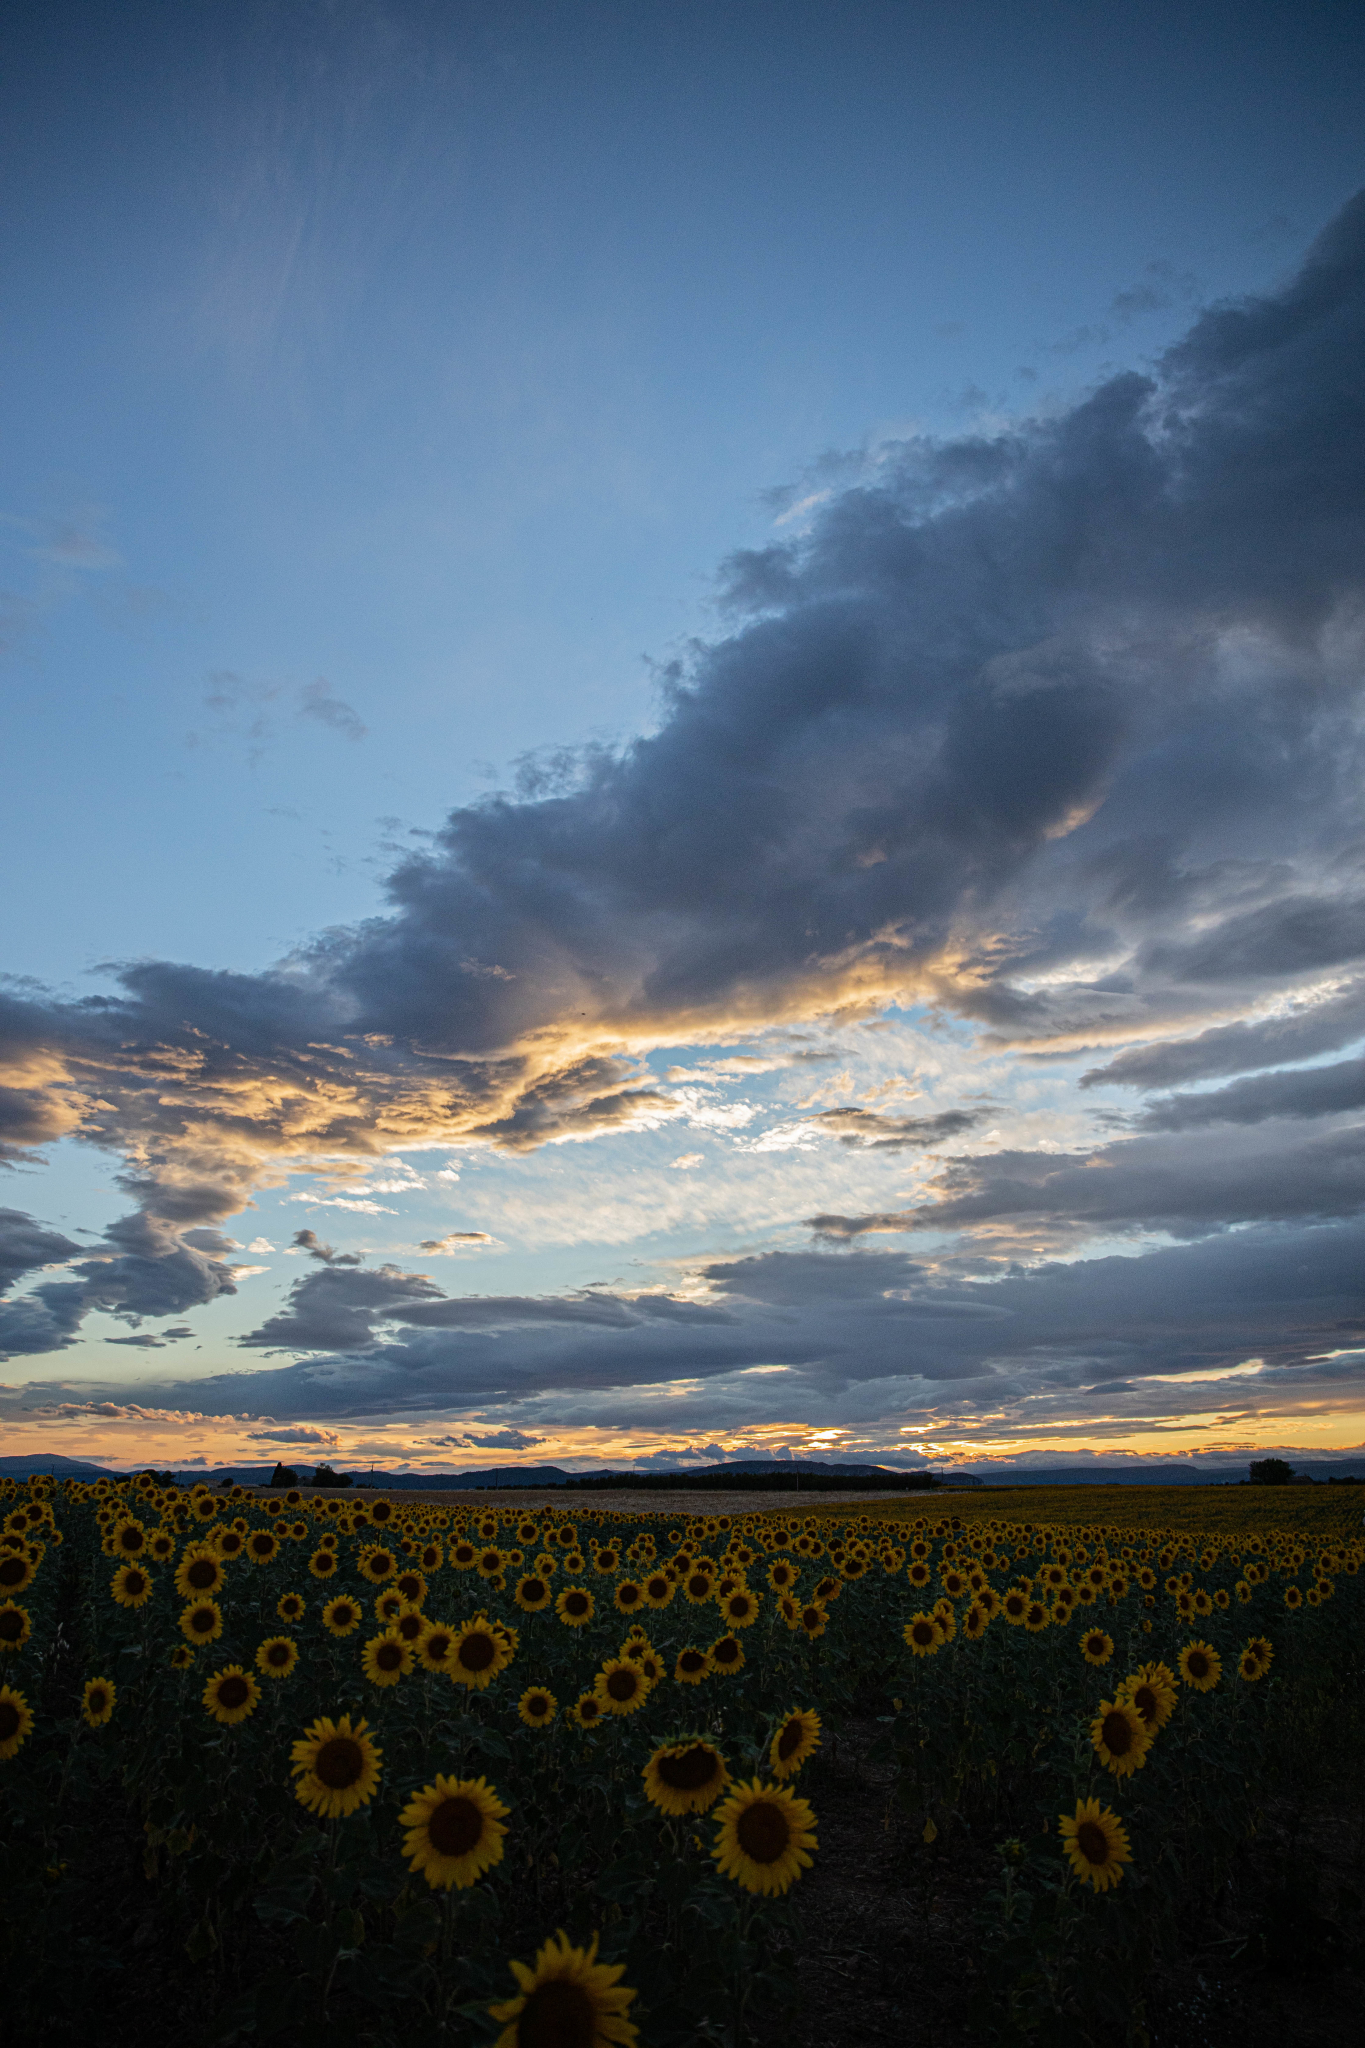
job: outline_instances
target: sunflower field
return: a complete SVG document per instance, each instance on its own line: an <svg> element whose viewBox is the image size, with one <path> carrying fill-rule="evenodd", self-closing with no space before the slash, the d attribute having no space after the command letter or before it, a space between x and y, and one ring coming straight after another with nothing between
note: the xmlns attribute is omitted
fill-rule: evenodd
<svg viewBox="0 0 1365 2048"><path fill-rule="evenodd" d="M507 2048L779 2042L791 2036L803 1879L818 1863L823 1758L855 1720L894 1770L894 1813L916 1845L968 1831L994 1858L976 1915L976 2000L981 2039L1141 2040L1142 1984L1194 1905L1214 1892L1298 1756L1331 1754L1360 1794L1362 1597L1359 1531L1273 1527L1128 1526L880 1503L875 1514L761 1512L666 1520L653 1513L459 1508L400 1498L185 1490L140 1480L0 1488L0 1964L14 2040L113 2039L153 1958L193 2002L159 2033L139 2004L138 2040L493 2044Z"/></svg>

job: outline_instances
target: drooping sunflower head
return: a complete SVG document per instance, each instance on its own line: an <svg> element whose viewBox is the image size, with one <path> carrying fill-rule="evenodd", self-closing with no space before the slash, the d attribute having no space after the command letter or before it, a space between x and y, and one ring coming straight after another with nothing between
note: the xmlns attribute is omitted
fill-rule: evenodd
<svg viewBox="0 0 1365 2048"><path fill-rule="evenodd" d="M103 1678L93 1678L86 1683L82 1698L82 1718L91 1729L105 1726L111 1718L116 1701L116 1689L112 1682Z"/></svg>
<svg viewBox="0 0 1365 2048"><path fill-rule="evenodd" d="M524 1725L537 1729L545 1729L553 1725L558 1711L558 1702L555 1695L545 1687L535 1686L525 1690L518 1703L518 1715Z"/></svg>
<svg viewBox="0 0 1365 2048"><path fill-rule="evenodd" d="M172 1668L182 1672L192 1668L195 1661L195 1652L187 1642L176 1645L172 1650L168 1660Z"/></svg>
<svg viewBox="0 0 1365 2048"><path fill-rule="evenodd" d="M770 1896L784 1894L812 1861L812 1851L816 1848L815 1817L808 1803L783 1786L766 1786L757 1779L733 1789L717 1812L717 1836L711 1853L721 1872L752 1893Z"/></svg>
<svg viewBox="0 0 1365 2048"><path fill-rule="evenodd" d="M665 1814L676 1816L708 1810L729 1783L729 1770L723 1755L710 1741L699 1735L688 1735L658 1747L641 1770L648 1799Z"/></svg>
<svg viewBox="0 0 1365 2048"><path fill-rule="evenodd" d="M1136 1709L1150 1733L1155 1734L1166 1726L1174 1713L1178 1699L1173 1675L1164 1664L1147 1664L1124 1680L1118 1696Z"/></svg>
<svg viewBox="0 0 1365 2048"><path fill-rule="evenodd" d="M461 1781L439 1776L409 1801L398 1818L406 1831L402 1850L413 1870L422 1873L432 1888L468 1887L503 1858L506 1831L502 1820L509 1810L483 1778Z"/></svg>
<svg viewBox="0 0 1365 2048"><path fill-rule="evenodd" d="M368 1733L368 1723L362 1718L353 1725L348 1715L337 1720L318 1718L291 1747L291 1770L297 1781L294 1792L301 1803L324 1818L344 1818L370 1800L378 1787L382 1752Z"/></svg>
<svg viewBox="0 0 1365 2048"><path fill-rule="evenodd" d="M1124 1865L1132 1861L1127 1833L1117 1815L1097 1799L1077 1802L1074 1816L1059 1815L1063 1850L1075 1874L1099 1892L1117 1885L1122 1878Z"/></svg>
<svg viewBox="0 0 1365 2048"><path fill-rule="evenodd" d="M510 1966L519 1987L519 1996L490 2006L491 2017L505 2024L494 2048L632 2048L639 2036L626 2014L636 1994L619 1983L624 1966L597 1963L598 1938L595 1934L586 1950L571 1947L562 1929L540 1949L530 1969L514 1960Z"/></svg>
<svg viewBox="0 0 1365 2048"><path fill-rule="evenodd" d="M812 1710L793 1709L785 1716L774 1732L769 1747L769 1766L776 1778L783 1781L794 1775L819 1745L821 1738L821 1723L819 1715Z"/></svg>
<svg viewBox="0 0 1365 2048"><path fill-rule="evenodd" d="M1177 1662L1181 1679L1195 1690L1210 1691L1220 1682L1222 1669L1221 1657L1213 1647L1201 1641L1195 1641L1185 1646L1180 1653Z"/></svg>
<svg viewBox="0 0 1365 2048"><path fill-rule="evenodd" d="M211 1718L223 1725L235 1725L245 1720L254 1710L261 1696L260 1689L255 1679L238 1665L231 1665L212 1675L203 1692L202 1701Z"/></svg>

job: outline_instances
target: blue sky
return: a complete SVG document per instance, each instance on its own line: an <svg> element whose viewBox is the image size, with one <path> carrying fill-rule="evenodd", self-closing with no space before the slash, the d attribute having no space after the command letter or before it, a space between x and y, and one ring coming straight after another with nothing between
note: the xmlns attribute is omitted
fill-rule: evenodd
<svg viewBox="0 0 1365 2048"><path fill-rule="evenodd" d="M50 1448L237 1456L277 1439L400 1458L671 1456L693 1449L1024 1450L1358 1443L1353 1294L1358 1011L1350 790L1327 774L1359 676L1351 579L1359 478L1327 452L1350 440L1355 243L1333 245L1334 302L1319 307L1299 267L1365 180L1358 113L1365 35L1355 8L1006 6L86 7L11 10L2 91L5 801L0 953L15 1011L0 1044L11 1134L7 1431ZM1224 1254L1303 1271L1305 1234L1337 1260L1310 1307L1283 1290L1257 1322L1215 1314ZM1178 1253L1192 1308L1111 1370L1129 1267ZM1171 1083L1235 1087L1323 1068L1322 1100L1165 1108ZM899 1316L977 1320L1027 1281L1009 1344L952 1356ZM1205 494L1181 531L1136 502L1131 436ZM1142 1185L1101 1210L1045 1175L1048 1157L1091 1159ZM1217 308L1263 305L1258 383ZM1079 1260L1096 1295L1077 1329L1047 1306ZM1208 1032L1281 1032L1238 1064ZM1084 507L1084 543L1057 537L1067 477ZM312 1312L351 1288L343 1341ZM1248 1203L1248 1175L1307 1193Z"/></svg>

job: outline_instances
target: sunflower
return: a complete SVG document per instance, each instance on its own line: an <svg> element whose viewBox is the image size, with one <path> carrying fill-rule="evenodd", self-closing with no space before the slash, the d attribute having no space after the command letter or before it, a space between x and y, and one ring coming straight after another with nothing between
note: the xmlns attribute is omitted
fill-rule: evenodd
<svg viewBox="0 0 1365 2048"><path fill-rule="evenodd" d="M767 1574L768 1583L775 1593L790 1593L797 1583L799 1575L798 1569L792 1560L786 1557L777 1557L769 1563Z"/></svg>
<svg viewBox="0 0 1365 2048"><path fill-rule="evenodd" d="M325 1547L319 1547L313 1554L309 1561L310 1574L319 1579L326 1579L334 1576L339 1566L339 1560L335 1551Z"/></svg>
<svg viewBox="0 0 1365 2048"><path fill-rule="evenodd" d="M258 1669L266 1675L277 1679L289 1676L297 1665L299 1658L298 1647L292 1639L286 1636L276 1636L263 1641L255 1653L255 1662Z"/></svg>
<svg viewBox="0 0 1365 2048"><path fill-rule="evenodd" d="M480 1616L462 1625L455 1635L448 1666L450 1677L454 1683L482 1691L511 1663L514 1652L509 1635Z"/></svg>
<svg viewBox="0 0 1365 2048"><path fill-rule="evenodd" d="M581 1626L591 1621L595 1605L592 1593L583 1587L574 1586L566 1588L556 1599L555 1610L561 1621L570 1626Z"/></svg>
<svg viewBox="0 0 1365 2048"><path fill-rule="evenodd" d="M1028 1611L1030 1602L1028 1592L1017 1587L1013 1587L1002 1597L1001 1608L1006 1620L1012 1625L1023 1625ZM1082 1588L1082 1592L1092 1589Z"/></svg>
<svg viewBox="0 0 1365 2048"><path fill-rule="evenodd" d="M1063 1848L1074 1873L1099 1892L1117 1885L1123 1876L1122 1866L1132 1860L1127 1832L1117 1815L1097 1799L1078 1801L1074 1817L1059 1815Z"/></svg>
<svg viewBox="0 0 1365 2048"><path fill-rule="evenodd" d="M665 1608L673 1598L676 1590L676 1583L663 1570L644 1579L643 1588L646 1604L655 1610Z"/></svg>
<svg viewBox="0 0 1365 2048"><path fill-rule="evenodd" d="M394 1575L396 1568L396 1560L392 1549L383 1545L373 1545L363 1550L357 1560L356 1568L360 1575L372 1584L378 1585Z"/></svg>
<svg viewBox="0 0 1365 2048"><path fill-rule="evenodd" d="M1177 1660L1180 1676L1186 1684L1199 1691L1210 1691L1220 1682L1222 1668L1221 1659L1217 1651L1204 1642L1196 1641L1184 1646Z"/></svg>
<svg viewBox="0 0 1365 2048"><path fill-rule="evenodd" d="M1102 1702L1091 1726L1092 1744L1104 1765L1117 1776L1129 1775L1144 1765L1153 1737L1138 1709L1121 1697L1112 1702Z"/></svg>
<svg viewBox="0 0 1365 2048"><path fill-rule="evenodd" d="M140 1608L152 1597L153 1582L150 1574L145 1567L132 1563L124 1563L117 1568L111 1581L111 1592L114 1599L119 1605L128 1608Z"/></svg>
<svg viewBox="0 0 1365 2048"><path fill-rule="evenodd" d="M518 1714L523 1724L536 1729L543 1729L552 1725L558 1712L558 1702L555 1695L543 1687L533 1686L525 1691L518 1702Z"/></svg>
<svg viewBox="0 0 1365 2048"><path fill-rule="evenodd" d="M936 1616L918 1612L902 1630L903 1639L916 1657L930 1656L936 1653L945 1640L943 1630Z"/></svg>
<svg viewBox="0 0 1365 2048"><path fill-rule="evenodd" d="M478 1554L477 1547L467 1541L460 1541L449 1547L448 1555L450 1563L457 1569L462 1571L472 1569L477 1562Z"/></svg>
<svg viewBox="0 0 1365 2048"><path fill-rule="evenodd" d="M962 1632L967 1639L975 1641L983 1636L989 1625L989 1616L979 1601L974 1601L969 1607L962 1620Z"/></svg>
<svg viewBox="0 0 1365 2048"><path fill-rule="evenodd" d="M732 1790L717 1812L717 1834L712 1854L721 1874L736 1880L746 1891L770 1896L785 1893L804 1868L809 1868L816 1845L814 1813L808 1803L782 1786L765 1786L757 1778Z"/></svg>
<svg viewBox="0 0 1365 2048"><path fill-rule="evenodd" d="M106 1725L112 1716L117 1697L116 1688L112 1682L103 1678L94 1678L86 1683L82 1697L82 1717L88 1726L93 1729Z"/></svg>
<svg viewBox="0 0 1365 2048"><path fill-rule="evenodd" d="M228 1528L220 1532L216 1538L216 1547L221 1557L229 1558L241 1555L245 1547L245 1533L235 1528Z"/></svg>
<svg viewBox="0 0 1365 2048"><path fill-rule="evenodd" d="M0 1607L0 1651L17 1652L29 1641L31 1634L31 1618L27 1609L11 1600L6 1600Z"/></svg>
<svg viewBox="0 0 1365 2048"><path fill-rule="evenodd" d="M223 1725L235 1725L245 1720L253 1712L261 1697L260 1686L240 1665L229 1665L211 1676L202 1695L203 1704L213 1719Z"/></svg>
<svg viewBox="0 0 1365 2048"><path fill-rule="evenodd" d="M1119 1699L1135 1707L1149 1731L1154 1734L1166 1726L1174 1712L1177 1702L1176 1683L1174 1675L1164 1663L1149 1663L1125 1679L1119 1691Z"/></svg>
<svg viewBox="0 0 1365 2048"><path fill-rule="evenodd" d="M618 1611L629 1614L639 1612L646 1604L642 1583L627 1578L617 1586L614 1596L614 1603Z"/></svg>
<svg viewBox="0 0 1365 2048"><path fill-rule="evenodd" d="M597 1963L598 1938L595 1934L586 1950L571 1947L562 1929L538 1951L532 1968L512 1960L510 1967L520 1990L517 1997L489 2006L492 2019L505 2024L494 2048L551 2048L551 2044L565 2043L565 2048L631 2048L639 2036L626 2014L636 1993L618 1983L624 1966Z"/></svg>
<svg viewBox="0 0 1365 2048"><path fill-rule="evenodd" d="M1283 1597L1286 1608L1293 1610L1298 1609L1303 1603L1303 1596L1299 1587L1294 1583L1285 1588Z"/></svg>
<svg viewBox="0 0 1365 2048"><path fill-rule="evenodd" d="M416 1659L421 1668L431 1673L449 1673L451 1653L455 1642L455 1631L447 1625L426 1620L421 1634L414 1644Z"/></svg>
<svg viewBox="0 0 1365 2048"><path fill-rule="evenodd" d="M689 1644L680 1651L676 1660L673 1674L675 1681L690 1684L698 1684L710 1674L711 1666L709 1653Z"/></svg>
<svg viewBox="0 0 1365 2048"><path fill-rule="evenodd" d="M708 1570L689 1570L682 1582L682 1588L685 1598L692 1604L704 1604L711 1599L714 1591L714 1578Z"/></svg>
<svg viewBox="0 0 1365 2048"><path fill-rule="evenodd" d="M189 1642L196 1645L219 1639L223 1630L223 1614L218 1602L209 1598L201 1598L190 1603L183 1609L179 1619L179 1627Z"/></svg>
<svg viewBox="0 0 1365 2048"><path fill-rule="evenodd" d="M262 1565L270 1563L278 1556L281 1546L279 1538L273 1530L261 1529L250 1533L246 1540L246 1554L254 1565Z"/></svg>
<svg viewBox="0 0 1365 2048"><path fill-rule="evenodd" d="M529 1575L522 1578L515 1587L513 1595L516 1605L525 1612L538 1612L551 1605L552 1591L547 1578L540 1575Z"/></svg>
<svg viewBox="0 0 1365 2048"><path fill-rule="evenodd" d="M294 1789L299 1802L325 1819L347 1817L372 1798L379 1784L382 1751L367 1732L368 1723L362 1718L353 1725L348 1715L336 1721L319 1717L291 1747L292 1773L298 1781Z"/></svg>
<svg viewBox="0 0 1365 2048"><path fill-rule="evenodd" d="M299 1594L287 1591L277 1602L276 1611L278 1617L288 1623L296 1623L302 1620L306 1610L306 1604Z"/></svg>
<svg viewBox="0 0 1365 2048"><path fill-rule="evenodd" d="M1032 1599L1028 1604L1023 1619L1023 1624L1027 1631L1036 1633L1045 1630L1051 1623L1051 1609L1040 1600Z"/></svg>
<svg viewBox="0 0 1365 2048"><path fill-rule="evenodd" d="M395 1590L389 1588L374 1601L375 1617L386 1627L391 1626L407 1609L407 1604Z"/></svg>
<svg viewBox="0 0 1365 2048"><path fill-rule="evenodd" d="M752 1626L759 1618L760 1598L746 1587L741 1586L726 1596L721 1603L722 1616L731 1628L746 1628Z"/></svg>
<svg viewBox="0 0 1365 2048"><path fill-rule="evenodd" d="M413 1796L398 1817L406 1831L402 1850L414 1871L421 1871L432 1889L466 1888L503 1858L506 1830L502 1818L510 1811L484 1779L457 1780L441 1776Z"/></svg>
<svg viewBox="0 0 1365 2048"><path fill-rule="evenodd" d="M116 1523L112 1532L110 1547L112 1553L126 1559L141 1556L146 1549L147 1535L144 1524L135 1517L125 1517Z"/></svg>
<svg viewBox="0 0 1365 2048"><path fill-rule="evenodd" d="M731 1779L725 1759L710 1741L699 1735L686 1735L657 1747L641 1770L648 1800L670 1817L705 1811L715 1802Z"/></svg>
<svg viewBox="0 0 1365 2048"><path fill-rule="evenodd" d="M604 1718L606 1711L605 1705L599 1695L592 1690L582 1694L572 1707L566 1710L566 1716L579 1726L585 1728L596 1725Z"/></svg>
<svg viewBox="0 0 1365 2048"><path fill-rule="evenodd" d="M362 1653L362 1670L371 1683L379 1687L395 1687L401 1678L411 1674L415 1661L412 1648L396 1635L386 1631L366 1641Z"/></svg>
<svg viewBox="0 0 1365 2048"><path fill-rule="evenodd" d="M783 1719L773 1734L769 1749L769 1766L777 1780L784 1780L794 1775L819 1745L821 1738L821 1723L819 1715L812 1710L793 1709Z"/></svg>
<svg viewBox="0 0 1365 2048"><path fill-rule="evenodd" d="M1273 1659L1273 1648L1268 1639L1257 1637L1249 1639L1246 1648L1246 1653L1255 1655L1263 1671L1268 1670Z"/></svg>
<svg viewBox="0 0 1365 2048"><path fill-rule="evenodd" d="M174 1534L168 1529L160 1529L153 1533L149 1541L148 1551L156 1562L165 1563L175 1555L176 1541Z"/></svg>
<svg viewBox="0 0 1365 2048"><path fill-rule="evenodd" d="M33 1728L33 1715L22 1692L0 1684L0 1760L9 1760L14 1756Z"/></svg>
<svg viewBox="0 0 1365 2048"><path fill-rule="evenodd" d="M649 1684L636 1664L625 1658L608 1658L593 1685L593 1690L601 1700L606 1711L621 1716L633 1713L643 1705L650 1689Z"/></svg>
<svg viewBox="0 0 1365 2048"><path fill-rule="evenodd" d="M326 1603L322 1610L323 1625L333 1636L342 1637L350 1633L359 1626L363 1618L363 1610L358 1600L342 1595Z"/></svg>
<svg viewBox="0 0 1365 2048"><path fill-rule="evenodd" d="M188 1643L180 1643L172 1649L168 1661L173 1669L180 1671L191 1669L195 1661L195 1653Z"/></svg>
<svg viewBox="0 0 1365 2048"><path fill-rule="evenodd" d="M1112 1638L1104 1631L1098 1628L1086 1629L1081 1638L1080 1647L1083 1658L1091 1666L1100 1667L1108 1663L1113 1654L1114 1646Z"/></svg>
<svg viewBox="0 0 1365 2048"><path fill-rule="evenodd" d="M814 1640L824 1634L827 1624L827 1610L822 1602L815 1601L802 1606L798 1609L796 1626L803 1630L809 1639Z"/></svg>

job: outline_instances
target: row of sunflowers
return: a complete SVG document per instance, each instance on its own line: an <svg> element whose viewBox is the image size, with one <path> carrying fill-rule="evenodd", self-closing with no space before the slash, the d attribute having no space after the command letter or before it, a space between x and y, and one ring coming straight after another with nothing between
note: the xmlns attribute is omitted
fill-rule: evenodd
<svg viewBox="0 0 1365 2048"><path fill-rule="evenodd" d="M916 1854L963 1829L998 1843L1002 1886L983 1905L981 1952L995 2007L1027 2027L1027 2001L1123 2000L1115 1954L1140 1965L1192 1886L1211 1883L1359 1640L1361 1544L1276 1530L1209 1533L926 1513L701 1515L666 1527L649 1513L475 1510L396 1499L177 1489L146 1475L135 1482L8 1487L0 1501L0 1761L14 1833L5 1881L7 1981L54 2040L121 1963L87 1933L87 1968L63 1974L73 1929L89 1927L90 1857L72 1853L92 1812L133 1874L145 1938L215 1985L191 2038L226 2042L349 2027L365 2041L628 2044L780 2038L794 1988L800 1883L819 1853L814 1778L846 1725L873 1726Z"/></svg>

